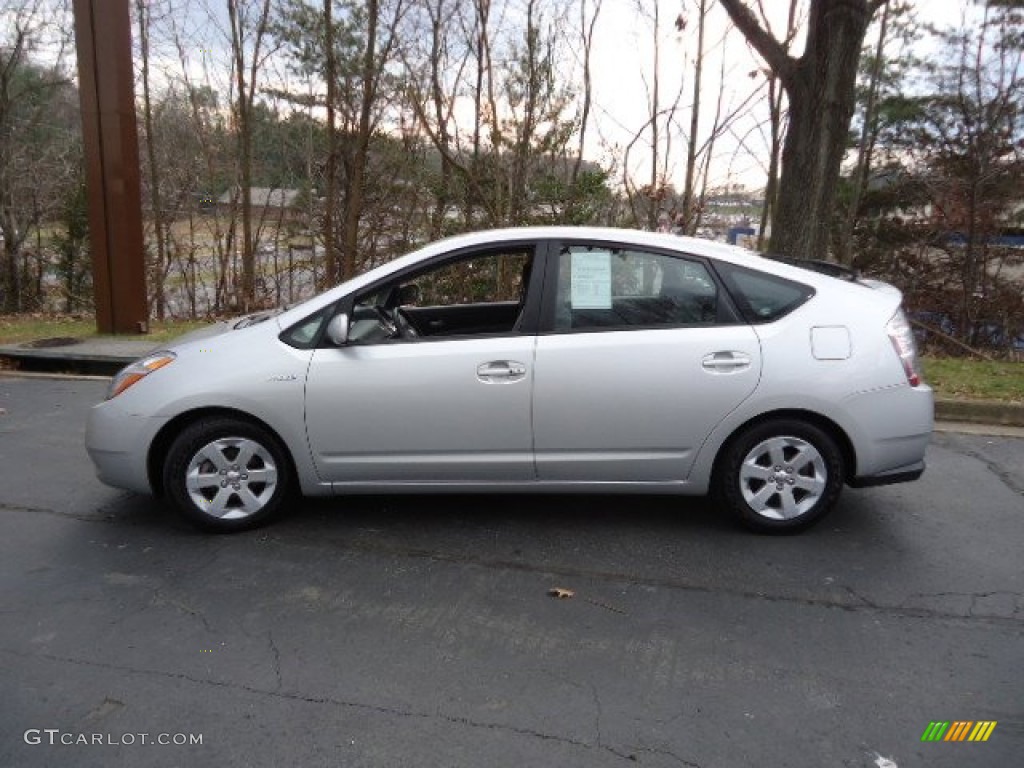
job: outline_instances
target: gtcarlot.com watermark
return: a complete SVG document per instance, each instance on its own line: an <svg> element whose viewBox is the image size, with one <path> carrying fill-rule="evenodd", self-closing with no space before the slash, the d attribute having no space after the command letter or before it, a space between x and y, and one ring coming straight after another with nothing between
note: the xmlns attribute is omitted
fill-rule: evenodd
<svg viewBox="0 0 1024 768"><path fill-rule="evenodd" d="M79 733L47 728L48 729L27 729L22 737L27 745L97 745L122 746L147 745L186 746L203 744L203 734L185 733L98 733Z"/></svg>

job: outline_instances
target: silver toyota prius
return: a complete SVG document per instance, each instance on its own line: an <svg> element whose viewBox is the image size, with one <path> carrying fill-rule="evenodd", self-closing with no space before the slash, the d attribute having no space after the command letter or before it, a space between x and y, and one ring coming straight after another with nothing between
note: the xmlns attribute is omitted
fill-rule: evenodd
<svg viewBox="0 0 1024 768"><path fill-rule="evenodd" d="M90 410L85 444L103 483L161 497L207 531L230 532L262 524L283 511L294 494L474 492L560 492L712 494L718 505L758 532L798 531L832 509L844 484L857 487L909 481L920 477L933 424L933 393L921 380L912 336L897 290L884 283L822 273L803 264L765 258L731 246L669 235L613 229L554 227L479 232L440 241L352 279L298 306L204 329L130 364L113 379L106 400Z"/></svg>

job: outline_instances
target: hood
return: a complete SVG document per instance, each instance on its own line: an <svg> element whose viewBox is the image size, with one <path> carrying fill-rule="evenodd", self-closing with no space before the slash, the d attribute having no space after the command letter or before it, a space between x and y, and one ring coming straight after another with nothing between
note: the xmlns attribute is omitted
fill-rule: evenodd
<svg viewBox="0 0 1024 768"><path fill-rule="evenodd" d="M190 332L171 341L169 346L176 346L187 343L220 335L231 331L238 330L256 325L272 318L283 312L285 308L276 308L269 310L264 310L217 322Z"/></svg>

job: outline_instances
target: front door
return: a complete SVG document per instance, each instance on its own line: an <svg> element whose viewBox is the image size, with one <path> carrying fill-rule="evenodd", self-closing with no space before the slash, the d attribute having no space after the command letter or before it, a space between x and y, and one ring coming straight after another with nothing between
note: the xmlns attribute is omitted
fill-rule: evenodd
<svg viewBox="0 0 1024 768"><path fill-rule="evenodd" d="M532 447L531 396L536 335L526 332L517 308L523 305L534 250L531 244L460 255L458 259L372 287L354 298L350 345L317 349L310 364L306 388L306 425L310 445L320 478L335 483L482 483L528 481L535 479Z"/></svg>

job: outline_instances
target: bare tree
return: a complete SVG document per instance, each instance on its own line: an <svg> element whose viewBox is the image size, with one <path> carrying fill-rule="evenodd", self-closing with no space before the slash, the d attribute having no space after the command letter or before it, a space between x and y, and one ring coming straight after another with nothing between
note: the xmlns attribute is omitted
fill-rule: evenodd
<svg viewBox="0 0 1024 768"><path fill-rule="evenodd" d="M466 70L472 57L473 47L471 41L458 38L464 34L471 38L472 32L460 10L459 0L423 0L411 7L403 47L399 50L407 78L406 99L416 115L416 123L425 133L439 156L439 168L437 180L429 185L433 199L429 223L429 235L432 239L442 236L452 203L460 202L465 211L465 191L469 177L465 159L459 157L459 128L454 112ZM418 49L415 41L423 39L429 44L422 50ZM473 121L479 125L479 116Z"/></svg>
<svg viewBox="0 0 1024 768"><path fill-rule="evenodd" d="M841 164L845 152L849 127L854 108L856 77L861 48L871 16L889 0L811 0L803 54L798 58L789 54L784 41L774 37L741 0L719 0L737 27L780 79L789 101L789 123L783 149L778 211L773 222L772 249L795 257L820 258L828 253L828 234L834 209Z"/></svg>
<svg viewBox="0 0 1024 768"><path fill-rule="evenodd" d="M267 36L271 4L270 0L227 0L235 93L232 105L238 154L238 174L240 190L242 230L241 280L237 290L237 302L243 311L248 311L256 302L255 281L255 257L256 243L253 236L252 201L253 158L252 153L252 116L260 70L267 55L263 47Z"/></svg>
<svg viewBox="0 0 1024 768"><path fill-rule="evenodd" d="M337 120L337 129L328 128L327 181L330 186L324 219L325 243L328 252L324 280L328 285L353 276L360 267L362 227L367 205L367 187L373 180L369 177L375 134L389 104L390 90L387 74L398 44L398 28L406 8L406 0L369 0L365 3L347 1L339 4L345 11L340 17L334 14L338 7L315 10L303 2L292 0L281 7L274 33L284 44L299 71L326 79L330 95L318 103L331 106L327 121ZM330 182L338 176L337 194Z"/></svg>
<svg viewBox="0 0 1024 768"><path fill-rule="evenodd" d="M769 68L765 72L768 84L769 132L769 159L763 206L758 232L757 249L762 250L767 246L767 232L769 223L773 222L778 201L779 171L781 150L784 131L784 92L778 74ZM789 0L783 47L788 51L795 38L797 31L797 15L799 0ZM765 27L770 30L770 23L762 0L758 0L758 7Z"/></svg>
<svg viewBox="0 0 1024 768"><path fill-rule="evenodd" d="M647 21L651 35L651 71L643 74L648 106L646 119L626 143L622 165L623 186L626 192L633 225L642 223L651 230L658 225L659 212L672 192L668 187L667 172L671 158L672 125L685 89L685 78L681 76L674 96L668 99L667 106L662 107L661 78L661 44L662 28L660 3L655 1L649 5L642 0L636 0L636 8L639 16ZM649 136L647 143L649 150L649 174L646 184L638 185L633 180L631 158L634 148L643 141L645 135Z"/></svg>
<svg viewBox="0 0 1024 768"><path fill-rule="evenodd" d="M579 0L580 16L580 32L582 55L582 103L580 109L577 151L572 173L571 181L575 185L579 177L586 148L586 140L590 117L593 93L592 60L593 43L595 28L602 9L602 0L594 0L593 10L588 20L587 13L589 4L587 0Z"/></svg>
<svg viewBox="0 0 1024 768"><path fill-rule="evenodd" d="M379 32L381 8L380 0L367 0L365 36L357 94L357 117L355 122L354 149L347 157L342 253L338 280L345 280L355 275L360 221L363 214L367 161L371 135L374 128L374 114L380 81L384 68L384 63L389 57L395 41L395 28ZM384 38L383 50L378 50L380 36Z"/></svg>
<svg viewBox="0 0 1024 768"><path fill-rule="evenodd" d="M835 239L835 252L839 263L850 264L853 259L853 236L873 166L874 151L879 131L879 102L884 79L894 64L885 50L895 35L898 41L908 42L908 38L916 38L919 31L917 24L907 18L912 10L910 6L895 1L884 5L878 25L878 32L872 54L867 59L868 69L859 136L857 146L856 165L850 181L850 190L845 212L840 221ZM899 53L901 61L895 65L900 70L906 60L904 46ZM896 22L896 30L892 29L891 18Z"/></svg>
<svg viewBox="0 0 1024 768"><path fill-rule="evenodd" d="M337 52L335 44L335 26L333 16L333 0L324 0L323 6L324 20L324 74L326 81L327 153L325 179L325 203L323 219L323 236L325 256L325 266L323 284L319 287L326 288L338 275L338 256L335 241L335 231L334 216L337 205L338 190L337 185L338 138L336 112L337 90L338 79Z"/></svg>
<svg viewBox="0 0 1024 768"><path fill-rule="evenodd" d="M154 132L154 115L150 73L151 55L150 47L153 13L153 3L148 0L136 0L136 20L138 31L140 70L142 89L142 124L144 131L144 142L151 214L156 250L156 260L151 269L148 284L152 292L150 305L157 318L162 321L166 313L165 301L166 297L165 282L168 270L167 247L167 227L162 199L160 167L156 161L157 150Z"/></svg>
<svg viewBox="0 0 1024 768"><path fill-rule="evenodd" d="M0 29L0 233L4 241L0 255L0 305L5 311L17 312L27 308L25 245L44 219L56 213L66 195L67 184L73 184L80 164L80 128L77 123L77 111L71 112L66 108L75 97L70 80L62 70L64 49L68 41L63 7L39 0L20 0L5 8L3 18L7 26ZM55 64L44 64L33 59L33 49L48 47ZM41 237L36 248L42 249Z"/></svg>
<svg viewBox="0 0 1024 768"><path fill-rule="evenodd" d="M697 44L694 62L692 102L690 108L691 114L690 127L687 144L686 172L683 191L682 210L682 225L688 234L694 232L696 228L694 181L696 171L698 138L704 58L706 20L711 0L696 0L697 18ZM681 30L686 26L682 13L677 20L677 28Z"/></svg>
<svg viewBox="0 0 1024 768"><path fill-rule="evenodd" d="M188 300L192 317L198 311L200 294L205 298L208 312L217 314L238 303L234 275L236 271L240 189L237 184L237 168L220 106L211 45L198 37L197 30L185 26L192 21L187 13L168 15L173 45L179 60L179 74L189 113L189 138L197 143L200 160L194 176L195 187L188 189L195 198L189 208L187 242L172 242L171 248L180 259L178 269L189 293ZM230 182L228 206L220 206L216 193ZM194 57L198 52L200 68L198 79L194 76ZM198 203L203 215L197 215L195 203Z"/></svg>

